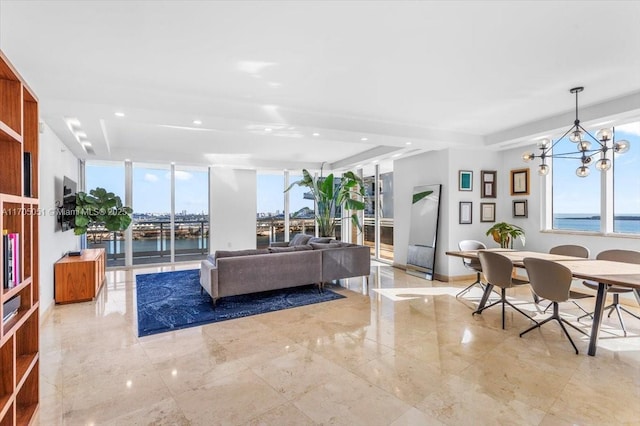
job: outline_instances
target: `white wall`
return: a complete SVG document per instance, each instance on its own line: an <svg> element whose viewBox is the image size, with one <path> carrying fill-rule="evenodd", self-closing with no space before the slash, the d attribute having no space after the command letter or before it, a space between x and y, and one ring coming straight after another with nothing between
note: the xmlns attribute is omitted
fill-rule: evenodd
<svg viewBox="0 0 640 426"><path fill-rule="evenodd" d="M40 169L39 178L39 194L40 206L42 214L39 223L39 256L40 278L40 313L42 319L47 309L51 307L54 301L54 271L53 264L68 251L79 249L79 237L75 236L72 230L61 232L55 213L55 201L62 198L62 185L63 177L66 176L78 182L78 160L62 143L48 126L44 124L44 133L40 133L39 148Z"/></svg>
<svg viewBox="0 0 640 426"><path fill-rule="evenodd" d="M444 253L449 250L457 250L458 241L465 239L474 239L484 242L489 246L497 244L484 234L491 224L480 222L480 202L496 202L496 221L507 220L504 209L500 207L509 191L508 174L501 172L502 164L502 157L500 153L484 150L472 150L449 149L438 151L434 151L400 160L394 161L394 254L395 264L406 265L407 247L409 241L411 197L413 186L437 183L442 184L440 216L435 268L435 274L444 276L468 275L468 270L463 267L460 259L449 257ZM496 186L498 197L491 199L481 199L480 170L498 170ZM473 170L473 191L458 191L458 170ZM473 211L472 224L459 225L459 205L460 201L471 201Z"/></svg>
<svg viewBox="0 0 640 426"><path fill-rule="evenodd" d="M209 208L211 220L210 243L210 249L211 253L217 250L234 250L256 248L256 213L257 209L256 182L256 170L241 170L212 167L210 171L210 204Z"/></svg>

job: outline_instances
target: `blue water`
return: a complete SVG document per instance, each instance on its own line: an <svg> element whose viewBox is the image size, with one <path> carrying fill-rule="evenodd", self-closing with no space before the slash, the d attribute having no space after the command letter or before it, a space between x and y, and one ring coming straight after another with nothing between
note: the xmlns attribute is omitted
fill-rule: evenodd
<svg viewBox="0 0 640 426"><path fill-rule="evenodd" d="M553 222L553 228L555 229L600 232L600 220L598 214L555 214ZM614 219L614 232L618 233L635 234L640 234L640 214L624 215L630 218L624 220Z"/></svg>

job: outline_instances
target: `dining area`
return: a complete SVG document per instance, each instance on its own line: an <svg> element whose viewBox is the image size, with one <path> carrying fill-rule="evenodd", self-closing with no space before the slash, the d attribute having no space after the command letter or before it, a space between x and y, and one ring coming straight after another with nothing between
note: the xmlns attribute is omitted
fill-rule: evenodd
<svg viewBox="0 0 640 426"><path fill-rule="evenodd" d="M527 334L543 327L558 327L577 355L579 351L574 341L576 337L588 340L587 355L596 356L603 322L606 316L608 330L615 329L610 335L622 339L628 337L626 321L640 321L637 309L629 305L640 302L640 251L617 249L602 250L593 256L588 248L580 245L568 244L553 246L547 252L539 251L516 250L507 248L487 248L483 243L473 240L462 240L457 250L446 251L446 255L462 259L464 266L475 273L476 281L457 293L455 298L464 299L474 291L482 296L473 301L473 316L492 315L501 308L501 321L503 330L508 328L506 311L511 311L528 319L531 326L518 332L521 338L527 338ZM531 291L531 303L526 303L526 310L509 295L513 288L527 288ZM567 306L571 306L572 314L567 314ZM527 292L519 291L519 299ZM634 295L634 300L627 295Z"/></svg>

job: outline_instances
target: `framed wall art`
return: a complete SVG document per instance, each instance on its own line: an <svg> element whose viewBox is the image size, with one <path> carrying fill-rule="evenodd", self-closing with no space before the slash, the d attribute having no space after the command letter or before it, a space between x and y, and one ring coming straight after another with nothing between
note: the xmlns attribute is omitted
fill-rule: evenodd
<svg viewBox="0 0 640 426"><path fill-rule="evenodd" d="M464 170L460 170L459 173L459 191L472 191L473 189L473 171Z"/></svg>
<svg viewBox="0 0 640 426"><path fill-rule="evenodd" d="M510 185L511 195L529 195L529 167L524 169L519 169L511 170L510 175Z"/></svg>
<svg viewBox="0 0 640 426"><path fill-rule="evenodd" d="M481 214L480 221L483 222L495 222L495 213L496 203L481 203Z"/></svg>
<svg viewBox="0 0 640 426"><path fill-rule="evenodd" d="M481 173L481 198L497 198L496 186L497 176L497 171L490 171L483 170Z"/></svg>
<svg viewBox="0 0 640 426"><path fill-rule="evenodd" d="M472 202L460 202L459 205L459 224L472 224Z"/></svg>
<svg viewBox="0 0 640 426"><path fill-rule="evenodd" d="M528 213L527 200L514 200L513 203L513 217L520 217L524 218L528 217Z"/></svg>

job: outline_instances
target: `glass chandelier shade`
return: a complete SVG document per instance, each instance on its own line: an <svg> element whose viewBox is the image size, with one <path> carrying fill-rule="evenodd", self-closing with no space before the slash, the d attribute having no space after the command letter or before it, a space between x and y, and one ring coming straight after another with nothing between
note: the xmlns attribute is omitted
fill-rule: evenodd
<svg viewBox="0 0 640 426"><path fill-rule="evenodd" d="M576 104L576 116L573 125L559 138L554 141L545 138L537 141L537 147L541 153L526 152L522 156L523 161L528 162L536 158L541 160L538 170L539 175L545 176L549 173L550 167L547 163L547 158L559 158L576 159L581 162L576 171L577 177L585 177L589 175L590 171L589 167L595 157L600 157L595 163L596 169L604 172L611 168L612 160L606 156L609 151L620 154L627 152L630 148L630 144L627 140L615 141L613 130L608 128L600 129L594 136L581 126L578 116L578 93L584 90L583 86L570 89L570 93L575 94ZM567 135L570 141L576 143L576 151L557 153L553 151L554 146Z"/></svg>

